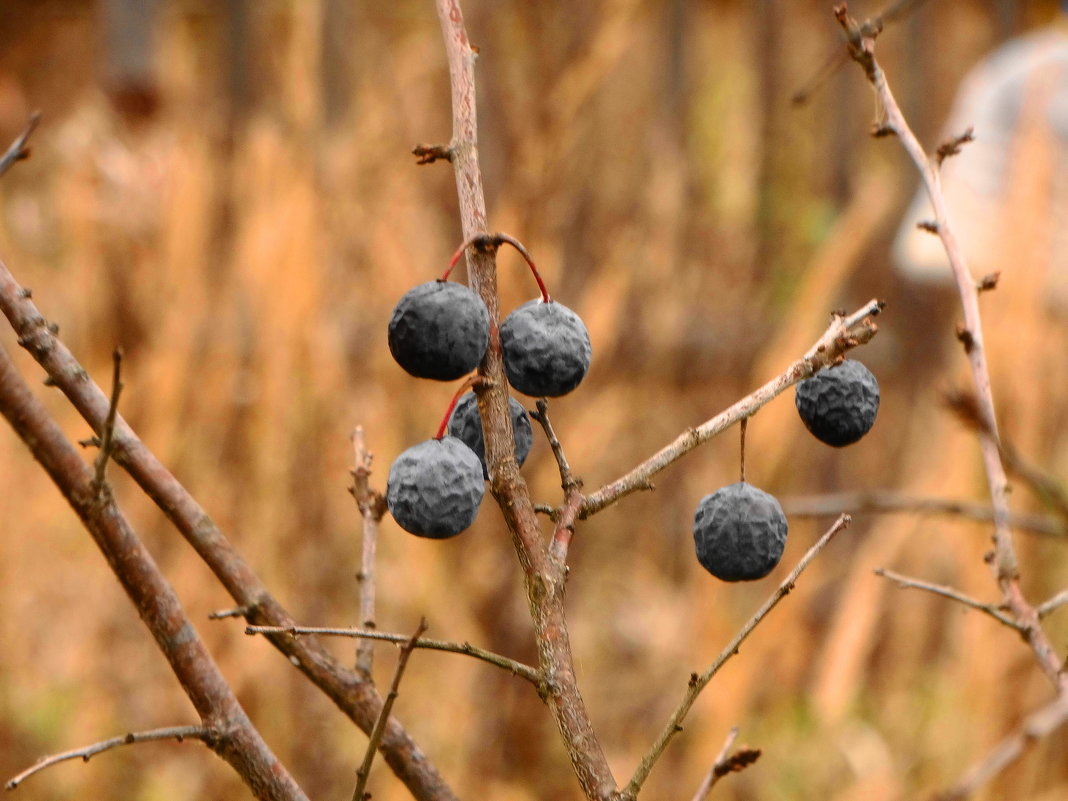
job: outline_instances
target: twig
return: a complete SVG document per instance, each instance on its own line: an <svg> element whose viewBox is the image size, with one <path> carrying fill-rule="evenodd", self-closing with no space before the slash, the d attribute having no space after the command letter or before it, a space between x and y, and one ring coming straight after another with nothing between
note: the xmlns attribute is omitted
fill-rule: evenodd
<svg viewBox="0 0 1068 801"><path fill-rule="evenodd" d="M374 756L381 742L385 727L394 703L399 693L399 687L409 658L421 636L427 629L427 621L422 618L415 632L401 648L395 672L386 698L370 735L363 760L357 772L357 781L352 797L352 801L363 801L371 797L364 794Z"/></svg>
<svg viewBox="0 0 1068 801"><path fill-rule="evenodd" d="M93 483L94 494L99 495L104 491L106 476L106 467L114 448L114 431L119 399L123 388L121 380L121 366L123 357L121 348L116 348L113 352L113 372L112 391L108 411L100 441L100 450L95 461L95 467Z"/></svg>
<svg viewBox="0 0 1068 801"><path fill-rule="evenodd" d="M987 522L993 520L993 510L989 505L976 502L911 495L890 490L869 490L782 498L781 502L782 508L789 518L827 516L845 511L851 513L906 513L951 515L977 521ZM1010 517L1010 524L1019 530L1057 538L1068 538L1068 524L1050 516L1013 513Z"/></svg>
<svg viewBox="0 0 1068 801"><path fill-rule="evenodd" d="M420 638L415 647L421 649L435 650L466 655L494 665L536 684L540 681L540 676L536 669L525 664L470 644ZM244 632L249 635L287 635L295 637L306 635L348 637L401 644L407 642L409 637L405 635L349 628L290 626L268 626L248 625Z"/></svg>
<svg viewBox="0 0 1068 801"><path fill-rule="evenodd" d="M382 494L370 486L372 455L366 448L363 427L357 425L352 434L354 454L353 483L350 491L356 500L362 518L361 566L357 576L359 590L361 627L373 630L376 626L376 593L375 572L376 548L379 524L386 511L386 501ZM356 651L356 669L369 679L372 673L374 651L372 640L360 639Z"/></svg>
<svg viewBox="0 0 1068 801"><path fill-rule="evenodd" d="M186 739L197 739L208 743L215 737L210 730L203 726L193 726L189 725L156 729L148 731L129 733L84 747L40 758L34 765L15 776L5 784L5 790L14 790L29 777L60 762L77 759L87 762L95 755L120 746L147 742L173 739L182 742Z"/></svg>
<svg viewBox="0 0 1068 801"><path fill-rule="evenodd" d="M877 327L871 319L882 311L883 305L879 300L872 300L847 317L834 314L830 326L804 356L796 361L778 376L716 416L682 434L671 443L626 474L586 497L579 514L580 519L584 519L637 490L649 487L652 477L704 442L716 436L735 423L750 416L788 388L834 362L851 348L868 342L877 333Z"/></svg>
<svg viewBox="0 0 1068 801"><path fill-rule="evenodd" d="M969 607L985 613L1004 625L1022 633L1024 629L1023 625L1005 613L1003 609L994 604L981 602L945 585L941 585L906 576L884 568L878 568L873 571L878 576L889 579L904 589L917 589L932 593L955 601Z"/></svg>
<svg viewBox="0 0 1068 801"><path fill-rule="evenodd" d="M217 610L209 613L208 620L218 620L231 618L244 617L248 616L252 611L254 607L243 606Z"/></svg>
<svg viewBox="0 0 1068 801"><path fill-rule="evenodd" d="M1008 482L1000 448L979 303L979 292L949 219L938 167L927 155L906 120L874 55L876 31L867 30L849 15L846 2L834 8L835 16L848 35L850 55L864 70L876 93L880 108L877 132L895 134L918 170L933 208L937 230L955 279L963 313L964 350L971 369L978 419L981 423L978 437L994 514L993 527L994 554L990 564L1008 611L1023 626L1022 633L1038 664L1059 692L1068 692L1068 674L1062 670L1062 660L1043 629L1034 608L1025 598L1020 587L1018 562L1009 521Z"/></svg>
<svg viewBox="0 0 1068 801"><path fill-rule="evenodd" d="M1068 590L1063 590L1045 602L1041 604L1036 608L1036 612L1039 618L1042 619L1060 607L1068 604Z"/></svg>
<svg viewBox="0 0 1068 801"><path fill-rule="evenodd" d="M12 143L0 159L0 176L4 175L16 162L29 158L31 152L27 145L28 140L39 124L41 117L41 111L33 111L23 131Z"/></svg>
<svg viewBox="0 0 1068 801"><path fill-rule="evenodd" d="M574 475L564 453L562 445L553 427L548 414L548 402L544 399L539 399L536 404L536 410L530 414L542 427L558 465L561 481L561 485L565 495L564 503L549 514L556 524L553 539L550 545L550 558L558 565L565 565L570 543L574 533L576 516L584 498L581 493L582 481Z"/></svg>
<svg viewBox="0 0 1068 801"><path fill-rule="evenodd" d="M737 653L741 645L756 627L793 588L798 578L808 565L824 548L832 538L851 523L850 515L843 514L836 521L806 553L773 593L745 624L702 674L691 674L686 692L658 737L636 769L623 794L626 799L635 799L653 767L675 735L682 730L682 722L703 689L730 658Z"/></svg>
<svg viewBox="0 0 1068 801"><path fill-rule="evenodd" d="M1028 716L1019 728L1000 742L980 761L969 769L952 788L935 796L936 801L962 801L974 793L1022 755L1025 750L1039 740L1048 736L1068 721L1068 693L1061 692L1055 699Z"/></svg>
<svg viewBox="0 0 1068 801"><path fill-rule="evenodd" d="M723 777L733 772L740 772L755 762L762 754L761 749L755 749L744 746L731 755L730 750L739 733L738 727L734 726L730 731L723 745L719 754L693 797L693 801L705 801L715 784Z"/></svg>
<svg viewBox="0 0 1068 801"><path fill-rule="evenodd" d="M740 481L744 483L746 481L745 460L745 448L746 432L749 418L745 417L739 422L740 468Z"/></svg>
<svg viewBox="0 0 1068 801"><path fill-rule="evenodd" d="M115 422L113 458L160 508L224 586L238 606L249 608L252 622L283 626L292 624L294 620L229 541L205 509L142 442L119 413ZM33 302L29 291L19 285L5 265L0 261L0 309L18 335L20 344L28 351L94 430L102 433L109 407L108 398L64 345ZM309 678L335 705L364 731L369 732L378 716L382 701L374 687L355 671L346 667L313 637L299 639L281 636L272 638L270 642ZM395 716L389 720L382 747L384 757L415 798L425 801L456 801L456 797L439 772Z"/></svg>

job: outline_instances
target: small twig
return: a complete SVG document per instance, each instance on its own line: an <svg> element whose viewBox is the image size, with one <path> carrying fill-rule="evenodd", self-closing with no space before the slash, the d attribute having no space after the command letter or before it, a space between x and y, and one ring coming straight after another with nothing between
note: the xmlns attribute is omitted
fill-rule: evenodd
<svg viewBox="0 0 1068 801"><path fill-rule="evenodd" d="M366 448L363 427L357 425L352 434L354 454L353 483L349 490L356 500L362 518L361 567L357 575L360 605L360 623L365 629L374 630L376 626L376 594L375 571L377 537L379 524L387 509L384 495L370 486L372 455ZM356 646L356 669L367 677L371 677L374 655L373 642L369 639L361 639Z"/></svg>
<svg viewBox="0 0 1068 801"><path fill-rule="evenodd" d="M798 578L812 560L820 553L833 537L851 523L851 516L843 514L805 554L790 573L757 611L744 625L702 674L691 674L686 692L651 748L643 758L624 791L624 798L635 799L653 767L675 735L682 730L682 722L703 689L730 658L737 653L741 645L756 627L793 588Z"/></svg>
<svg viewBox="0 0 1068 801"><path fill-rule="evenodd" d="M451 162L453 158L453 151L451 147L447 145L431 145L419 144L412 148L413 155L417 156L417 164L421 165L433 163L439 159Z"/></svg>
<svg viewBox="0 0 1068 801"><path fill-rule="evenodd" d="M716 759L693 797L693 801L705 801L715 784L723 777L733 772L739 772L755 762L762 754L761 749L755 749L744 746L732 754L730 752L739 732L738 726L734 726L730 731Z"/></svg>
<svg viewBox="0 0 1068 801"><path fill-rule="evenodd" d="M974 141L974 128L970 125L964 132L948 139L938 146L936 153L936 163L939 167L947 158L958 155L964 145Z"/></svg>
<svg viewBox="0 0 1068 801"><path fill-rule="evenodd" d="M421 638L415 646L420 649L435 650L466 655L494 665L536 684L540 681L540 675L537 670L530 666L465 642L461 643ZM408 636L398 634L349 628L312 627L296 626L268 626L250 625L245 628L246 635L289 635L296 637L304 635L335 636L361 638L402 644L408 641Z"/></svg>
<svg viewBox="0 0 1068 801"><path fill-rule="evenodd" d="M998 605L979 601L963 594L953 588L902 575L890 570L878 568L872 571L877 575L895 582L900 587L904 589L920 589L955 601L989 615L1001 623L1017 631L1023 632L1024 628L1022 624L1006 614Z"/></svg>
<svg viewBox="0 0 1068 801"><path fill-rule="evenodd" d="M586 497L579 514L582 520L637 490L649 488L652 477L706 441L718 435L741 419L752 416L755 412L797 382L809 377L822 367L830 365L850 349L871 340L878 330L871 318L880 313L884 306L881 301L873 299L849 316L834 315L829 327L804 356L793 363L782 373L716 416L678 436L675 440L626 474Z"/></svg>
<svg viewBox="0 0 1068 801"><path fill-rule="evenodd" d="M1068 590L1063 590L1048 600L1041 604L1036 609L1036 613L1040 619L1044 618L1057 609L1064 605L1068 605Z"/></svg>
<svg viewBox="0 0 1068 801"><path fill-rule="evenodd" d="M395 672L386 698L370 735L362 763L357 771L357 781L352 797L352 801L363 801L370 798L369 794L364 794L374 756L380 743L393 705L399 693L399 686L409 658L420 638L427 629L427 621L422 617L415 632L401 648Z"/></svg>
<svg viewBox="0 0 1068 801"><path fill-rule="evenodd" d="M745 441L748 422L748 417L741 419L739 426L740 430L740 481L744 483L746 481L745 462Z"/></svg>
<svg viewBox="0 0 1068 801"><path fill-rule="evenodd" d="M576 480L573 475L561 443L552 425L548 415L548 402L544 399L539 399L536 403L536 410L531 412L530 416L541 425L556 460L561 478L561 484L565 492Z"/></svg>
<svg viewBox="0 0 1068 801"><path fill-rule="evenodd" d="M14 790L29 777L47 768L64 761L79 759L87 762L95 755L120 746L155 741L174 739L181 743L186 739L195 739L207 742L215 737L207 727L189 725L163 728L140 732L132 732L84 747L44 757L37 762L8 781L5 785L5 790Z"/></svg>
<svg viewBox="0 0 1068 801"><path fill-rule="evenodd" d="M557 524L548 555L559 565L565 564L578 513L585 499L581 492L582 481L573 474L562 447L548 415L548 403L544 398L536 402L537 409L530 414L542 427L558 465L562 488L565 494L564 503L558 508L548 512L551 519Z"/></svg>
<svg viewBox="0 0 1068 801"><path fill-rule="evenodd" d="M31 152L27 145L28 140L39 124L41 117L41 111L33 111L23 131L12 143L0 159L0 176L4 175L16 162L29 158Z"/></svg>
<svg viewBox="0 0 1068 801"><path fill-rule="evenodd" d="M910 495L889 490L871 490L782 498L781 505L788 518L830 516L841 512L890 514L897 513L936 514L957 516L972 520L986 522L993 520L993 510L990 505L977 502ZM1068 524L1050 516L1013 513L1009 519L1010 524L1019 530L1056 538L1068 538Z"/></svg>
<svg viewBox="0 0 1068 801"><path fill-rule="evenodd" d="M211 612L207 615L209 620L218 620L232 618L246 617L256 607L252 605L244 605L226 609L222 609Z"/></svg>
<svg viewBox="0 0 1068 801"><path fill-rule="evenodd" d="M1068 693L1061 692L1055 699L1028 716L1020 727L994 747L983 759L968 770L952 788L935 796L936 801L962 801L974 793L1022 755L1026 748L1052 733L1068 720Z"/></svg>
<svg viewBox="0 0 1068 801"><path fill-rule="evenodd" d="M114 436L118 404L123 386L121 379L121 366L123 357L121 348L116 348L113 352L113 374L112 391L108 411L101 434L100 443L100 450L95 461L95 468L93 482L93 489L98 496L103 490L106 478L106 467L114 449Z"/></svg>

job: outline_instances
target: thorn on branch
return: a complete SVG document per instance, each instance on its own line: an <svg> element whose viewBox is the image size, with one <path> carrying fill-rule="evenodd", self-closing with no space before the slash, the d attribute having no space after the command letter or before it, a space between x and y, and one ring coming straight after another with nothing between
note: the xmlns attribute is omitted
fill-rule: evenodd
<svg viewBox="0 0 1068 801"><path fill-rule="evenodd" d="M939 227L936 221L932 220L922 220L915 224L918 229L922 230L934 235L939 235Z"/></svg>
<svg viewBox="0 0 1068 801"><path fill-rule="evenodd" d="M449 145L432 145L418 144L411 151L417 158L417 164L421 165L433 163L438 160L453 161L453 148Z"/></svg>
<svg viewBox="0 0 1068 801"><path fill-rule="evenodd" d="M30 158L31 150L26 144L40 122L42 112L36 111L31 114L26 126L22 132L9 147L5 153L0 157L0 175L6 173L15 163ZM29 297L28 291L25 297Z"/></svg>
<svg viewBox="0 0 1068 801"><path fill-rule="evenodd" d="M936 152L936 162L939 167L945 159L959 154L963 146L968 143L974 141L974 128L970 125L964 132L947 140L940 145Z"/></svg>
<svg viewBox="0 0 1068 801"><path fill-rule="evenodd" d="M873 138L883 138L896 135L896 131L892 126L885 123L878 122L871 125L870 134Z"/></svg>
<svg viewBox="0 0 1068 801"><path fill-rule="evenodd" d="M962 324L958 323L956 327L956 337L963 345L966 353L971 353L976 344L972 332Z"/></svg>
<svg viewBox="0 0 1068 801"><path fill-rule="evenodd" d="M744 746L714 767L715 775L718 777L734 772L740 772L757 761L762 754L762 750L758 748L751 748Z"/></svg>
<svg viewBox="0 0 1068 801"><path fill-rule="evenodd" d="M999 270L991 273L984 275L977 285L977 292L991 291L997 288L1001 273Z"/></svg>

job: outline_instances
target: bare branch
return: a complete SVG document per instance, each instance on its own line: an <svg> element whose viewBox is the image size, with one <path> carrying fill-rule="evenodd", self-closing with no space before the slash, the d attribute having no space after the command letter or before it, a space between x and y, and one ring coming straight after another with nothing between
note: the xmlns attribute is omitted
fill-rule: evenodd
<svg viewBox="0 0 1068 801"><path fill-rule="evenodd" d="M465 642L461 643L420 638L415 647L421 649L435 650L466 655L494 665L536 684L540 681L540 674L530 666ZM264 626L248 625L244 632L249 635L289 635L295 637L308 635L348 637L401 644L407 642L409 636L378 631L347 628L291 626Z"/></svg>
<svg viewBox="0 0 1068 801"><path fill-rule="evenodd" d="M863 513L891 514L896 513L934 514L957 516L976 521L988 522L993 520L993 509L987 504L969 501L910 495L890 490L869 490L783 498L779 500L788 518L829 516L844 511L854 514ZM1019 530L1056 538L1068 538L1068 524L1053 517L1012 513L1009 523Z"/></svg>
<svg viewBox="0 0 1068 801"><path fill-rule="evenodd" d="M952 788L935 796L936 801L962 801L974 793L1022 755L1026 749L1042 738L1047 737L1068 721L1068 693L1061 692L1055 699L1028 716L1020 727L994 747L985 757L966 772Z"/></svg>
<svg viewBox="0 0 1068 801"><path fill-rule="evenodd" d="M23 131L13 142L0 158L0 176L4 175L16 162L29 158L31 152L27 145L29 139L39 124L41 117L41 111L34 111L30 116L26 126Z"/></svg>
<svg viewBox="0 0 1068 801"><path fill-rule="evenodd" d="M54 765L68 760L77 759L87 762L95 755L120 746L148 742L173 739L180 743L187 739L196 739L210 743L214 736L209 729L203 726L178 726L139 732L133 732L84 747L44 757L33 765L8 781L5 785L5 790L14 790L29 777Z"/></svg>
<svg viewBox="0 0 1068 801"><path fill-rule="evenodd" d="M833 537L852 523L850 516L843 513L836 521L806 553L773 593L745 624L702 674L691 674L686 692L657 739L642 760L629 782L623 794L626 799L635 799L653 767L675 735L682 730L682 722L699 695L715 675L732 656L738 653L740 646L756 627L785 596L793 589L798 578L812 560L823 550Z"/></svg>
<svg viewBox="0 0 1068 801"><path fill-rule="evenodd" d="M879 300L872 300L848 317L835 314L829 327L804 356L793 363L778 376L716 416L696 427L688 430L658 452L626 474L586 497L579 514L582 520L637 490L649 488L652 477L703 443L716 436L740 420L750 416L791 386L812 375L821 368L832 364L852 348L870 341L877 331L877 327L871 319L882 311L883 305Z"/></svg>
<svg viewBox="0 0 1068 801"><path fill-rule="evenodd" d="M1025 627L1005 613L1002 608L994 604L981 602L947 586L936 584L913 578L882 568L878 568L873 571L876 575L889 579L905 589L918 589L950 599L969 607L985 613L1004 625L1022 633Z"/></svg>
<svg viewBox="0 0 1068 801"><path fill-rule="evenodd" d="M354 452L353 484L350 490L356 500L362 518L361 567L357 575L359 590L361 627L373 630L376 626L376 613L375 608L376 594L375 571L376 549L379 524L386 511L386 502L382 493L372 488L369 481L371 473L372 455L366 448L363 427L358 425L351 434ZM373 642L367 638L358 641L356 653L356 669L370 680L374 657Z"/></svg>
<svg viewBox="0 0 1068 801"><path fill-rule="evenodd" d="M553 539L550 545L550 557L557 566L563 566L566 562L570 542L574 533L576 517L583 501L581 479L574 476L548 415L548 402L541 398L537 403L537 409L531 415L542 427L556 459L561 478L561 485L565 495L564 504L551 512L551 517L556 524Z"/></svg>
<svg viewBox="0 0 1068 801"><path fill-rule="evenodd" d="M965 353L971 369L979 426L978 437L994 514L993 527L994 552L991 567L1009 613L1023 628L1022 633L1043 672L1060 692L1068 692L1068 675L1062 669L1062 661L1043 629L1034 608L1025 598L1020 587L1018 562L1009 520L1008 481L1000 447L979 303L979 293L949 219L937 163L928 157L906 120L874 55L875 34L849 16L846 2L835 6L835 16L849 37L849 54L863 69L877 96L880 110L877 126L895 134L919 173L932 205L938 235L946 252L957 287L963 313L963 329L967 334Z"/></svg>
<svg viewBox="0 0 1068 801"><path fill-rule="evenodd" d="M756 762L762 753L760 749L754 749L744 746L732 754L731 749L739 733L738 727L734 726L730 731L724 743L718 756L693 797L693 801L705 801L715 784L723 777L733 772L739 772Z"/></svg>
<svg viewBox="0 0 1068 801"><path fill-rule="evenodd" d="M364 794L374 756L379 746L393 705L399 693L399 687L409 658L421 636L427 629L427 621L422 618L415 632L401 648L395 672L386 698L370 735L362 763L357 772L357 781L352 797L352 801L363 801L370 798L370 794Z"/></svg>

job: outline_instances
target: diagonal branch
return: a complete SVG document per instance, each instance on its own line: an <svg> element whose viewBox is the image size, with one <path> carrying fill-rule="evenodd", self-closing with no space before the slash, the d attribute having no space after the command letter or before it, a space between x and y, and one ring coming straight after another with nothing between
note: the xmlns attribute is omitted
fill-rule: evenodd
<svg viewBox="0 0 1068 801"><path fill-rule="evenodd" d="M205 726L177 726L138 732L132 732L87 746L44 757L37 762L8 781L5 785L5 790L14 790L31 776L61 762L76 759L88 762L93 756L120 746L141 743L173 739L180 743L187 739L197 739L209 744L215 735Z"/></svg>
<svg viewBox="0 0 1068 801"><path fill-rule="evenodd" d="M0 347L0 412L28 447L67 500L100 548L128 597L132 601L210 734L204 741L233 767L258 798L274 801L300 801L307 798L252 725L187 616L177 595L108 492L97 492L93 473L16 369L6 350Z"/></svg>
<svg viewBox="0 0 1068 801"><path fill-rule="evenodd" d="M874 570L875 575L886 578L896 583L902 589L917 589L947 598L984 613L1006 626L1022 633L1024 629L1023 625L1013 618L1005 613L1002 608L994 604L982 602L968 596L950 587L913 578L882 568L878 568Z"/></svg>
<svg viewBox="0 0 1068 801"><path fill-rule="evenodd" d="M688 430L658 452L626 474L586 497L579 514L582 520L635 491L651 488L651 478L703 443L718 435L735 423L750 416L791 386L812 375L821 368L832 364L853 347L869 342L878 329L871 319L883 309L881 301L873 300L849 316L834 315L830 326L804 356L796 361L778 376L716 416L696 427Z"/></svg>
<svg viewBox="0 0 1068 801"><path fill-rule="evenodd" d="M466 655L499 667L534 684L540 681L540 674L530 666L493 652L472 645L466 642L453 642L420 638L414 646L415 648L441 651ZM262 634L299 636L308 635L350 637L370 641L380 641L402 644L408 641L408 636L373 630L342 628L293 626L281 627L249 625L244 632L249 635Z"/></svg>
<svg viewBox="0 0 1068 801"><path fill-rule="evenodd" d="M837 520L807 552L767 600L745 624L702 674L692 673L685 694L654 743L639 764L623 793L623 798L632 801L637 798L639 792L654 766L674 736L682 730L682 722L698 696L728 660L737 653L742 643L781 600L793 589L798 578L808 565L836 535L851 523L851 518L843 513Z"/></svg>
<svg viewBox="0 0 1068 801"><path fill-rule="evenodd" d="M31 152L27 144L29 139L39 124L41 117L41 111L33 111L23 131L14 141L0 158L0 176L4 175L16 162L29 158Z"/></svg>

